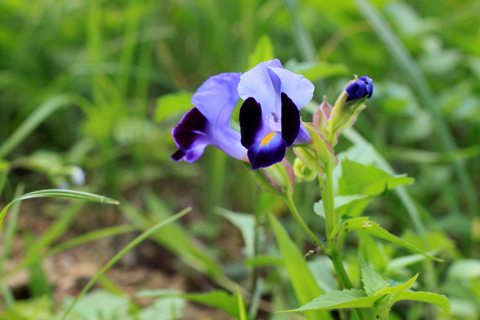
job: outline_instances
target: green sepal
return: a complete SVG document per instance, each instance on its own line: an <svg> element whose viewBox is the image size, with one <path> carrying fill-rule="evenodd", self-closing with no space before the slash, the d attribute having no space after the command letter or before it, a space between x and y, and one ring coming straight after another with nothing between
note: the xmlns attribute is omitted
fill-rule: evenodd
<svg viewBox="0 0 480 320"><path fill-rule="evenodd" d="M300 145L294 148L294 152L309 169L320 173L324 172L326 167L328 166L333 169L338 165L338 158L334 154L331 146L328 142L315 128L313 124L301 122L308 132L312 140L310 143Z"/></svg>
<svg viewBox="0 0 480 320"><path fill-rule="evenodd" d="M318 172L310 169L305 165L300 158L296 158L294 162L293 168L295 175L299 180L299 182L306 181L313 181L317 176Z"/></svg>
<svg viewBox="0 0 480 320"><path fill-rule="evenodd" d="M250 164L244 163L245 167L251 172L253 173L256 183L266 192L275 195L280 196L292 191L295 183L295 175L292 167L285 157L280 163L276 163L269 167L256 170L252 170Z"/></svg>

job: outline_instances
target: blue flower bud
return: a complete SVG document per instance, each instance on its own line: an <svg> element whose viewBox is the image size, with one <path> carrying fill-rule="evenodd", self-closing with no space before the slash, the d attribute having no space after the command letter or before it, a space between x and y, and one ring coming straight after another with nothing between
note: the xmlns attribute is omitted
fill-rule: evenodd
<svg viewBox="0 0 480 320"><path fill-rule="evenodd" d="M348 95L346 102L357 99L360 99L365 97L369 98L372 96L373 92L373 83L372 79L366 76L363 76L351 84L345 89Z"/></svg>
<svg viewBox="0 0 480 320"><path fill-rule="evenodd" d="M373 93L373 80L365 75L359 79L355 74L355 79L349 82L343 91L337 99L334 106L331 110L329 117L326 138L333 147L337 142L338 135L344 130L352 126L356 120L361 111L366 107L365 102L367 98L370 98Z"/></svg>

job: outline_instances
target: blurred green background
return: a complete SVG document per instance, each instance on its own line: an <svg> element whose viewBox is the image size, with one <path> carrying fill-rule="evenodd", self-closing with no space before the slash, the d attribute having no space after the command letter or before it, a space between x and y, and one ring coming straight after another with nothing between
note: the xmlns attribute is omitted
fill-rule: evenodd
<svg viewBox="0 0 480 320"><path fill-rule="evenodd" d="M260 191L242 165L210 146L196 164L174 163L169 157L177 149L169 132L189 108L191 95L208 77L223 72L246 72L259 57L273 54L290 70L303 74L316 85L314 100L320 102L324 94L332 104L347 81L355 75L372 77L376 91L354 127L397 171L415 178L416 184L408 188L418 215L412 219L401 200L393 193L374 202L365 212L391 232L416 241L419 220L431 242L430 248L441 252L446 262L424 272L431 273L430 289L453 297L453 318L479 319L480 307L480 223L479 212L480 166L480 1L473 1L265 0L134 0L130 1L2 0L0 4L0 137L1 201L7 203L13 199L20 183L28 191L61 187L103 194L123 202L119 208L52 200L24 202L13 230L11 249L3 253L3 319L27 319L40 303L46 319L51 319L68 296L79 292L82 277L91 278L91 274L133 237L132 229L115 229L90 249L75 245L73 250L47 258L49 248L79 236L129 223L137 230L142 230L190 205L194 210L164 234L153 237L127 257L101 283L103 299L124 305L115 294L132 294L142 289L173 289L191 292L205 292L218 287L232 288L232 280L249 286L241 233L215 207L222 207L236 212L257 213L272 212L283 217L283 222L298 245L307 251L313 247L288 214L282 202ZM271 269L264 278L263 299L289 307L297 305L287 278L279 266ZM315 182L297 185L295 193L302 215L315 232L322 233L323 223L311 209L320 194ZM189 304L183 310L185 319L225 319L225 314ZM423 305L397 312L402 319L421 319ZM132 310L155 311L151 301L126 300ZM163 279L156 282L144 275L137 280L120 280L122 271L130 279L136 269ZM385 260L402 256L389 245L378 243ZM302 110L303 119L310 122L315 103ZM342 137L336 152L348 149L353 143ZM261 311L260 319L286 319ZM415 263L409 273L429 266ZM460 269L452 277L452 266Z"/></svg>

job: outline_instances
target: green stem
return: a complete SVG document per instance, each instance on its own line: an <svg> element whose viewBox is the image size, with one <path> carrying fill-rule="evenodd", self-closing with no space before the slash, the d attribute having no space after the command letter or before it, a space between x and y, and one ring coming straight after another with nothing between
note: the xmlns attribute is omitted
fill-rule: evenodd
<svg viewBox="0 0 480 320"><path fill-rule="evenodd" d="M375 311L377 311L377 319L382 320L389 320L389 309L387 308L381 308Z"/></svg>
<svg viewBox="0 0 480 320"><path fill-rule="evenodd" d="M337 247L337 243L336 234L333 232L336 225L336 216L334 203L333 180L332 173L333 169L327 164L325 172L325 181L320 176L319 179L325 214L327 242L327 253L332 261L336 273L344 289L352 289L352 284L345 269ZM360 309L354 308L354 312L356 313L358 319L365 320L366 318L365 314Z"/></svg>
<svg viewBox="0 0 480 320"><path fill-rule="evenodd" d="M324 244L318 239L308 227L300 215L294 203L293 198L293 193L288 191L284 197L284 198L288 206L294 217L297 222L302 228L310 237L322 250L322 251L326 252L326 248Z"/></svg>
<svg viewBox="0 0 480 320"><path fill-rule="evenodd" d="M321 190L325 213L326 225L326 231L327 241L328 241L336 236L331 232L335 229L336 223L336 217L334 201L334 196L332 171L327 164L325 175L325 179L319 176L320 184L322 190Z"/></svg>
<svg viewBox="0 0 480 320"><path fill-rule="evenodd" d="M338 249L335 244L335 246L329 247L330 253L330 257L334 266L334 268L340 281L342 285L345 289L349 289L353 288L352 284L347 274L340 256Z"/></svg>

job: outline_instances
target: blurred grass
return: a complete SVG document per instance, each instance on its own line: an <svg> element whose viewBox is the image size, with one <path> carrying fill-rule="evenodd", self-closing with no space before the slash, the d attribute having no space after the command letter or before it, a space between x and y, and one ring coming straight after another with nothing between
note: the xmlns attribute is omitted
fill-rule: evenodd
<svg viewBox="0 0 480 320"><path fill-rule="evenodd" d="M258 254L275 254L262 251L269 245L264 218L266 212L283 213L285 207L259 191L243 167L217 150L208 147L205 154L196 164L175 163L168 158L176 150L169 132L189 106L188 97L210 76L223 72L243 72L252 66L251 56L259 41L286 66L315 82L315 100L319 102L325 93L332 103L340 89L354 74L371 76L375 82L375 94L354 128L390 162L383 162L385 168L416 177L416 186L396 190L398 198L379 199L366 211L394 234L407 233L412 229L423 236L424 250L439 248L447 261L460 259L459 254L451 254L446 243L453 240L464 258L480 259L478 195L480 171L478 144L480 140L480 37L477 14L480 2L473 0L430 2L406 0L349 1L285 0L181 0L86 1L88 2L5 0L0 3L0 187L3 201L12 199L19 182L24 182L28 191L58 187L58 181L65 181L70 188L125 199L126 204L114 210L115 224L127 218L140 230L145 230L180 209L190 205L195 208L190 222L170 224L164 230L171 238L157 234L151 238L170 250L182 261L233 290L235 286L223 274L221 267L229 253L218 248L223 226L212 210L217 205L239 212L256 212L257 237L255 247ZM82 205L72 205L62 209L43 236L35 236L30 253L22 260L40 262L63 245L55 243L73 226L77 215L87 209ZM67 172L60 180L21 164L38 158L38 151L47 151L57 159L59 168L78 166L85 170L87 186L76 186ZM307 183L297 187L295 196L302 215L315 233L322 234L323 222L311 214L311 207L319 196L318 186ZM287 283L275 269L263 283L264 291L279 293L273 298L286 308L296 300L290 287L277 290L279 285ZM130 227L103 225L104 229L79 236L71 245L127 231ZM474 300L478 279L467 284L457 281L453 286L467 302ZM310 249L305 237L290 218L282 221L297 245ZM431 262L423 262L424 280L432 287L444 280L443 271L433 272ZM386 245L382 249L387 258L398 258L398 253ZM340 152L352 144L343 138L337 147ZM238 275L244 266L238 257L233 274ZM353 245L347 241L345 255L348 262ZM13 228L7 239L18 236L20 231ZM5 301L11 301L7 288L3 285ZM303 120L309 121L312 115L302 111ZM423 307L409 311L411 318ZM183 99L175 100L176 92L182 92ZM409 265L400 272L411 272ZM360 141L350 134L353 143ZM99 222L105 219L99 212Z"/></svg>

